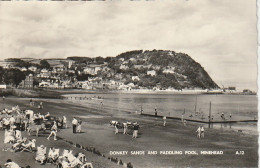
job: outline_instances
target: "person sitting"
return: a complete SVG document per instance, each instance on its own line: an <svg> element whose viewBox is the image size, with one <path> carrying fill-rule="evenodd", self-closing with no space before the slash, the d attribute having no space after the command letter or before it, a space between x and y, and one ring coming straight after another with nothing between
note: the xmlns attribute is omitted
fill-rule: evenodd
<svg viewBox="0 0 260 168"><path fill-rule="evenodd" d="M52 159L54 151L54 147L51 147L49 150L47 161L47 163L53 163L53 159Z"/></svg>
<svg viewBox="0 0 260 168"><path fill-rule="evenodd" d="M93 168L93 167L92 163L85 163L80 167L85 168Z"/></svg>
<svg viewBox="0 0 260 168"><path fill-rule="evenodd" d="M22 139L21 131L19 130L15 130L15 139L18 140Z"/></svg>
<svg viewBox="0 0 260 168"><path fill-rule="evenodd" d="M35 160L41 163L42 164L44 164L46 160L46 147L44 147L44 145L39 146L41 147L37 147L37 151Z"/></svg>
<svg viewBox="0 0 260 168"><path fill-rule="evenodd" d="M12 145L12 148L13 152L17 152L21 150L21 146L23 142L24 144L27 140L27 138L22 138L18 140L17 141L17 142Z"/></svg>
<svg viewBox="0 0 260 168"><path fill-rule="evenodd" d="M4 129L3 128L3 122L4 121L0 120L0 130Z"/></svg>
<svg viewBox="0 0 260 168"><path fill-rule="evenodd" d="M51 147L49 151L48 156L47 162L50 163L56 163L57 160L59 156L59 149L55 149L54 147Z"/></svg>
<svg viewBox="0 0 260 168"><path fill-rule="evenodd" d="M69 150L68 149L64 149L62 155L63 158L67 157L69 153Z"/></svg>
<svg viewBox="0 0 260 168"><path fill-rule="evenodd" d="M29 142L27 144L23 143L21 144L21 148L22 148L21 152L26 151L30 152L34 152L34 151L36 147L35 143L36 141L34 138L33 140L29 140Z"/></svg>
<svg viewBox="0 0 260 168"><path fill-rule="evenodd" d="M5 129L5 134L4 143L14 143L15 142L15 138L12 130L9 131Z"/></svg>
<svg viewBox="0 0 260 168"><path fill-rule="evenodd" d="M77 157L82 163L88 162L87 161L85 154L81 153L79 153Z"/></svg>
<svg viewBox="0 0 260 168"><path fill-rule="evenodd" d="M59 157L60 149L54 149L53 158L56 162Z"/></svg>
<svg viewBox="0 0 260 168"><path fill-rule="evenodd" d="M70 164L67 157L63 158L62 158L61 162L62 168L71 168Z"/></svg>
<svg viewBox="0 0 260 168"><path fill-rule="evenodd" d="M83 164L79 159L80 158L75 157L72 153L72 150L68 155L68 157L67 157L71 167L75 167L79 166Z"/></svg>
<svg viewBox="0 0 260 168"><path fill-rule="evenodd" d="M5 166L7 167L5 168L20 168L20 166L16 163L14 162L10 159L8 159L4 165Z"/></svg>

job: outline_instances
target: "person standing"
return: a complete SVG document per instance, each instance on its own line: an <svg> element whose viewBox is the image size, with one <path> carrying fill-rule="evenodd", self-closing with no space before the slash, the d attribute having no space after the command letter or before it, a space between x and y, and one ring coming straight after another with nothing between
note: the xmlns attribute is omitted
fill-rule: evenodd
<svg viewBox="0 0 260 168"><path fill-rule="evenodd" d="M118 125L119 127L118 123L116 124L115 125L115 134L118 134L119 130L118 132Z"/></svg>
<svg viewBox="0 0 260 168"><path fill-rule="evenodd" d="M73 133L76 133L76 129L78 122L76 118L74 116L72 122Z"/></svg>
<svg viewBox="0 0 260 168"><path fill-rule="evenodd" d="M43 109L43 102L40 102L39 108L42 109Z"/></svg>
<svg viewBox="0 0 260 168"><path fill-rule="evenodd" d="M183 124L186 128L187 121L185 120L184 119Z"/></svg>
<svg viewBox="0 0 260 168"><path fill-rule="evenodd" d="M17 130L21 130L21 114L18 114L15 119L16 127Z"/></svg>
<svg viewBox="0 0 260 168"><path fill-rule="evenodd" d="M157 116L157 107L155 105L155 116Z"/></svg>
<svg viewBox="0 0 260 168"><path fill-rule="evenodd" d="M15 119L13 115L12 115L10 119L9 120L11 128L12 127L15 125Z"/></svg>
<svg viewBox="0 0 260 168"><path fill-rule="evenodd" d="M197 132L197 137L200 138L201 136L201 127L199 126L196 132Z"/></svg>
<svg viewBox="0 0 260 168"><path fill-rule="evenodd" d="M166 126L166 116L164 116L163 119L163 126Z"/></svg>
<svg viewBox="0 0 260 168"><path fill-rule="evenodd" d="M124 124L123 122L123 127L124 131L123 134L127 135L127 122L125 122Z"/></svg>
<svg viewBox="0 0 260 168"><path fill-rule="evenodd" d="M3 96L3 102L5 100L5 96Z"/></svg>
<svg viewBox="0 0 260 168"><path fill-rule="evenodd" d="M201 127L201 138L204 138L204 127Z"/></svg>
<svg viewBox="0 0 260 168"><path fill-rule="evenodd" d="M79 119L77 127L77 132L80 133L81 133L81 129L82 121L83 120Z"/></svg>
<svg viewBox="0 0 260 168"><path fill-rule="evenodd" d="M139 126L136 121L134 124L134 129L132 138L137 138L138 134Z"/></svg>
<svg viewBox="0 0 260 168"><path fill-rule="evenodd" d="M63 116L63 124L66 129L67 127L67 120L66 116Z"/></svg>
<svg viewBox="0 0 260 168"><path fill-rule="evenodd" d="M32 106L33 102L32 104L33 100L31 98L30 101L30 106Z"/></svg>

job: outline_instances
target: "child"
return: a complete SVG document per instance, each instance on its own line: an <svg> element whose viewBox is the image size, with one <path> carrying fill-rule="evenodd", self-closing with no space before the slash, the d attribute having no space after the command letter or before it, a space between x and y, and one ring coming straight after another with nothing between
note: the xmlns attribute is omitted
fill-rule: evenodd
<svg viewBox="0 0 260 168"><path fill-rule="evenodd" d="M81 129L82 121L83 120L79 119L77 127L77 132L80 133L81 133Z"/></svg>

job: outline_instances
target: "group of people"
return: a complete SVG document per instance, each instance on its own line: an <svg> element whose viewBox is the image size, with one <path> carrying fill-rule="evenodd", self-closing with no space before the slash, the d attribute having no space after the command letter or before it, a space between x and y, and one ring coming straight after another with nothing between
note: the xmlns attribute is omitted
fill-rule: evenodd
<svg viewBox="0 0 260 168"><path fill-rule="evenodd" d="M82 131L81 130L82 120L81 119L77 119L74 117L73 116L72 125L73 133L81 133Z"/></svg>
<svg viewBox="0 0 260 168"><path fill-rule="evenodd" d="M197 137L200 138L204 138L204 127L203 126L199 126L197 130L196 129L197 135Z"/></svg>
<svg viewBox="0 0 260 168"><path fill-rule="evenodd" d="M66 149L65 148L61 154L59 148L50 147L47 155L47 147L43 146L45 145L40 145L37 149L35 160L39 162L41 163L39 164L44 164L46 163L53 164L57 166L57 168L93 168L92 163L87 162L87 160L85 154L81 153L73 154L73 150Z"/></svg>
<svg viewBox="0 0 260 168"><path fill-rule="evenodd" d="M36 140L34 139L27 139L26 137L22 137L21 132L20 130L8 130L6 129L5 131L4 144L11 144L13 146L10 148L4 147L3 151L7 151L9 150L13 152L18 152L18 151L22 152L24 151L33 152L36 148L35 149L36 145L35 146ZM8 145L4 145L6 146Z"/></svg>
<svg viewBox="0 0 260 168"><path fill-rule="evenodd" d="M22 130L26 131L30 123L34 123L39 121L40 120L47 120L46 117L50 116L50 115L49 111L46 115L43 115L39 113L35 113L31 110L21 110L18 105L14 107L13 106L10 110L5 108L1 111L0 112L0 129L4 129L3 130L7 129L7 130L11 129Z"/></svg>
<svg viewBox="0 0 260 168"><path fill-rule="evenodd" d="M3 151L20 152L27 151L32 153L36 152L35 160L41 163L41 164L50 163L56 164L58 168L75 168L73 167L81 168L85 168L92 167L92 164L87 162L85 155L82 152L76 155L72 154L72 150L67 149L63 151L62 155L60 155L60 149L56 149L53 147L50 148L47 155L46 147L42 145L36 147L36 139L27 139L26 137L22 137L22 131L29 131L29 127L33 124L37 124L37 120L45 121L50 115L49 111L45 116L40 113L35 113L31 110L21 110L18 105L14 107L10 109L3 109L0 113L0 129L5 131L4 143L5 144ZM52 136L57 140L57 130L58 132L57 122L54 120L51 125L50 133L47 138L49 141ZM73 132L81 132L81 126L82 122L81 119L74 118L72 122L73 126ZM18 164L9 159L4 166L14 168L18 167L20 168ZM67 119L64 115L62 120L63 124L63 127L67 128Z"/></svg>
<svg viewBox="0 0 260 168"><path fill-rule="evenodd" d="M137 138L138 136L139 124L136 122L128 122L128 121L121 124L120 122L116 121L110 121L110 125L113 125L115 128L115 134L118 134L119 133L119 129L123 129L123 133L124 135L128 135L128 130L131 129L133 131L132 138Z"/></svg>
<svg viewBox="0 0 260 168"><path fill-rule="evenodd" d="M30 99L30 105L31 107L35 106L35 101L34 103L33 99ZM38 106L39 109L43 109L43 102L40 102Z"/></svg>

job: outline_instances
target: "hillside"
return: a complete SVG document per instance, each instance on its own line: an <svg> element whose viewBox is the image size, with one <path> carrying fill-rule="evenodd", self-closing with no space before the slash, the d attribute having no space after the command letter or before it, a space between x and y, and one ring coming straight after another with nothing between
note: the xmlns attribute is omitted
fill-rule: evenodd
<svg viewBox="0 0 260 168"><path fill-rule="evenodd" d="M77 81L87 81L91 76L92 82L87 86L93 88L114 89L133 88L164 89L173 88L178 90L199 88L204 89L210 89L219 88L200 64L194 61L189 55L182 53L177 53L173 51L159 50L146 51L140 50L135 50L120 54L115 57L108 57L104 58L99 56L94 58L73 56L66 59L28 59L17 59L11 58L2 63L3 68L0 67L0 82L17 86L28 74L33 73L35 84L45 81L50 81L50 79L58 81L55 85L60 85L69 81L71 87L81 87ZM98 79L93 81L93 78Z"/></svg>
<svg viewBox="0 0 260 168"><path fill-rule="evenodd" d="M76 61L76 64L87 64L106 65L106 69L102 69L99 74L103 79L110 79L123 81L126 84L132 83L139 87L153 88L156 87L164 89L169 88L181 89L186 88L199 88L206 89L219 88L218 86L211 78L201 65L193 60L191 57L186 54L182 53L177 53L173 51L158 50L146 51L138 50L123 53L115 57L108 57L104 58L100 57L93 58L83 57L68 57L67 59Z"/></svg>

